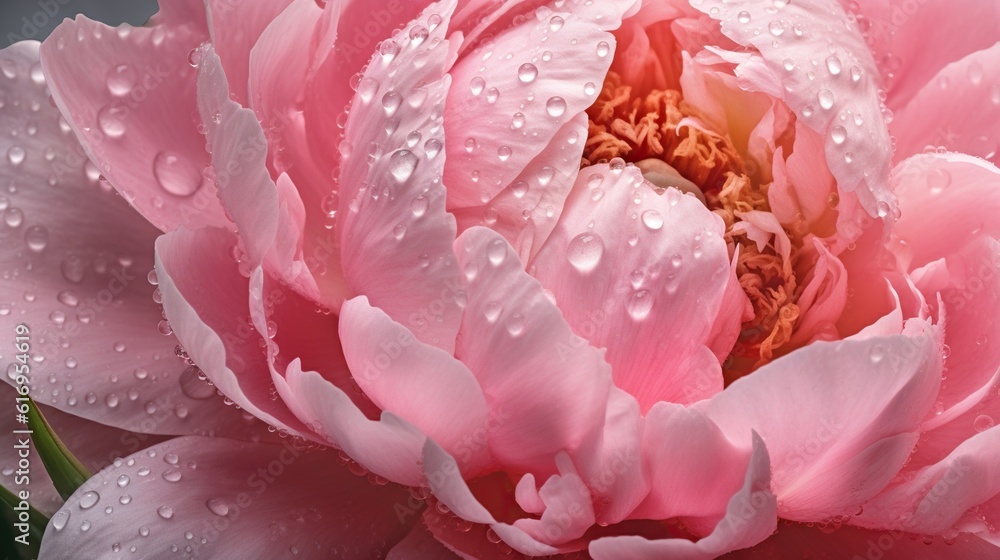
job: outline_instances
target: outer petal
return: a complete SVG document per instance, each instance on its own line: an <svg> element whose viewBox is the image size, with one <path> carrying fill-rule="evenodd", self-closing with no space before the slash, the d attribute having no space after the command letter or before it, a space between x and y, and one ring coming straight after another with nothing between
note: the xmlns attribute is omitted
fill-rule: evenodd
<svg viewBox="0 0 1000 560"><path fill-rule="evenodd" d="M464 473L484 468L489 458L485 447L477 444L477 438L486 437L489 420L486 399L473 374L458 360L436 347L420 343L409 330L395 322L379 309L371 307L364 296L345 302L340 315L340 335L346 359L356 381L377 406L408 421L460 460Z"/></svg>
<svg viewBox="0 0 1000 560"><path fill-rule="evenodd" d="M69 123L92 160L97 163L106 179L156 227L166 232L182 225L193 227L225 225L224 215L216 199L214 186L201 175L209 160L197 129L196 72L189 61L189 53L208 38L204 14L196 14L181 2L167 3L150 27L134 28L123 26L118 30L82 17L62 23L41 46L41 59L56 105L71 119Z"/></svg>
<svg viewBox="0 0 1000 560"><path fill-rule="evenodd" d="M891 248L903 270L911 270L953 253L955 247L961 247L982 234L1000 238L1000 222L992 218L1000 211L1000 195L996 188L1000 181L1000 169L980 159L960 154L926 154L913 157L899 164L893 173L892 182L901 202L902 219L892 232L895 243Z"/></svg>
<svg viewBox="0 0 1000 560"><path fill-rule="evenodd" d="M152 299L154 288L144 279L153 266L153 244L158 232L105 185L98 183L97 175L66 123L49 103L38 63L38 44L24 42L0 51L0 63L15 76L0 79L0 126L5 132L0 139L0 152L6 156L0 167L0 181L9 188L1 200L5 222L0 261L5 274L0 279L0 325L8 334L22 321L32 330L32 395L40 402L94 421L138 432L177 434L219 432L246 438L252 430L204 384L174 354L176 338L160 334L161 309Z"/></svg>
<svg viewBox="0 0 1000 560"><path fill-rule="evenodd" d="M979 558L993 560L1000 557L1000 548L972 535L963 534L954 539L928 541L901 531L883 532L873 531L846 526L831 531L829 527L810 527L798 523L784 522L778 526L777 532L765 541L752 548L731 553L723 556L723 560L757 560L763 558L809 558L817 560L869 559L888 560L950 560L960 558Z"/></svg>
<svg viewBox="0 0 1000 560"><path fill-rule="evenodd" d="M589 550L595 560L635 560L667 558L682 560L709 560L727 552L756 545L773 533L777 524L777 510L776 499L770 488L770 460L763 441L757 434L753 434L753 451L748 464L743 485L729 500L725 515L717 524L711 534L696 542L683 539L668 539L652 541L633 536L602 538L591 543Z"/></svg>
<svg viewBox="0 0 1000 560"><path fill-rule="evenodd" d="M42 544L41 557L107 558L127 554L144 558L165 558L181 552L200 557L280 557L290 553L363 559L380 557L406 534L408 527L399 523L394 507L407 503L407 492L395 485L377 486L366 483L336 464L335 455L329 452L311 452L289 445L253 444L197 437L177 438L131 456L118 467L109 467L84 484L65 505L66 517L53 517Z"/></svg>
<svg viewBox="0 0 1000 560"><path fill-rule="evenodd" d="M1000 494L1000 455L996 452L1000 441L1000 427L994 427L972 437L961 444L950 454L939 462L921 469L888 488L866 504L864 513L854 522L860 525L880 529L896 529L919 534L939 534L950 531L968 510L985 502Z"/></svg>
<svg viewBox="0 0 1000 560"><path fill-rule="evenodd" d="M418 523L405 538L401 541L391 550L386 558L388 560L461 560L453 553L438 541L434 537L423 523Z"/></svg>
<svg viewBox="0 0 1000 560"><path fill-rule="evenodd" d="M942 146L951 151L966 153L987 159L996 164L1000 163L998 139L1000 135L1000 42L986 49L971 54L943 68L934 79L923 86L911 101L897 111L891 129L897 140L895 154L898 161L923 151L927 146ZM916 66L925 66L922 59Z"/></svg>
<svg viewBox="0 0 1000 560"><path fill-rule="evenodd" d="M697 405L733 442L745 441L745 430L754 429L765 439L774 469L772 486L781 504L779 511L784 519L814 521L855 513L859 505L883 488L903 465L917 439L919 423L934 402L940 382L941 366L939 335L934 328L914 319L900 335L841 341L836 343L816 342L766 365L752 375L742 378L711 399Z"/></svg>
<svg viewBox="0 0 1000 560"><path fill-rule="evenodd" d="M695 7L721 21L723 33L741 46L755 48L761 56L752 56L736 68L736 76L746 76L751 89L779 94L802 121L825 137L826 160L840 188L842 200L853 192L869 215L892 220L893 198L886 182L891 163L889 137L877 95L879 84L876 65L859 29L849 21L844 10L836 0L803 0L774 6L747 0L732 2L709 0ZM861 230L860 216L842 213L838 228L856 238Z"/></svg>
<svg viewBox="0 0 1000 560"><path fill-rule="evenodd" d="M268 366L258 344L259 334L253 329L250 313L250 297L247 279L239 273L236 263L231 256L235 241L229 232L213 228L206 228L192 232L185 229L176 230L159 238L156 244L156 269L163 297L164 310L177 337L187 354L228 398L258 418L278 428L307 438L310 430L289 411L283 401L271 399L273 384Z"/></svg>
<svg viewBox="0 0 1000 560"><path fill-rule="evenodd" d="M521 263L501 236L484 228L474 228L465 232L456 243L456 253L469 281L467 292L468 303L459 337L457 355L478 378L493 417L500 419L489 435L489 444L494 456L506 467L544 474L555 473L554 456L558 451L568 451L572 456L584 444L598 438L603 425L611 382L611 372L600 351L573 334L556 306L548 299L539 283L524 273Z"/></svg>
<svg viewBox="0 0 1000 560"><path fill-rule="evenodd" d="M345 142L351 145L352 156L344 161L340 175L340 210L338 219L343 269L352 292L367 295L374 306L383 309L394 320L408 327L419 340L452 352L462 312L453 296L461 277L451 249L456 231L454 218L444 210L446 190L440 179L445 159L442 114L444 100L450 81L445 72L456 47L443 37L455 4L451 1L429 6L387 49L399 53L376 56L364 74L345 131ZM435 26L430 23L431 17L442 20ZM434 26L425 38L422 32Z"/></svg>
<svg viewBox="0 0 1000 560"><path fill-rule="evenodd" d="M696 199L671 188L660 196L634 167L614 171L604 164L583 169L558 226L532 263L533 274L553 293L570 325L594 346L606 348L616 384L636 397L644 413L659 401L689 403L706 398L722 389L720 358L728 354L739 332L739 321L748 303L730 269L730 258L723 236L725 225ZM742 297L728 298L731 291Z"/></svg>
<svg viewBox="0 0 1000 560"><path fill-rule="evenodd" d="M230 0L206 0L205 4L208 12L208 23L212 44L222 62L225 73L229 78L232 99L243 106L249 106L248 88L249 84L251 50L269 24L284 11L293 0L252 0L235 3Z"/></svg>

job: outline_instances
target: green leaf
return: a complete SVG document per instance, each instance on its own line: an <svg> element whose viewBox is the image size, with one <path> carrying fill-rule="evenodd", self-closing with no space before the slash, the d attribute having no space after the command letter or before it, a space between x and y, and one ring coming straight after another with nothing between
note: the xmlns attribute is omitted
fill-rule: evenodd
<svg viewBox="0 0 1000 560"><path fill-rule="evenodd" d="M35 403L29 399L28 427L32 432L32 437L37 451L56 489L62 498L66 500L85 482L92 476L88 469L81 464L56 435Z"/></svg>
<svg viewBox="0 0 1000 560"><path fill-rule="evenodd" d="M4 487L0 485L0 498L2 514L0 518L9 531L16 531L5 540L3 551L6 558L37 558L42 537L50 519L31 506L27 505L29 527L26 546L14 538L24 538L14 523L20 523L19 515L24 509L25 502Z"/></svg>

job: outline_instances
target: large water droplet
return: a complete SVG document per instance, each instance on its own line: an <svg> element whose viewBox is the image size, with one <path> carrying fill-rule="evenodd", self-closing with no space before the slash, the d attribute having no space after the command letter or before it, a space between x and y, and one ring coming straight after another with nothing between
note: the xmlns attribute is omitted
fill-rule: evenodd
<svg viewBox="0 0 1000 560"><path fill-rule="evenodd" d="M633 319L640 321L648 317L653 305L653 298L648 290L640 290L631 294L626 304L627 311Z"/></svg>
<svg viewBox="0 0 1000 560"><path fill-rule="evenodd" d="M220 516L226 516L229 512L229 507L224 500L217 498L210 498L206 503L207 508L214 514Z"/></svg>
<svg viewBox="0 0 1000 560"><path fill-rule="evenodd" d="M65 527L69 520L71 514L69 510L63 509L57 512L53 515L51 519L51 523L53 527L56 531L61 531Z"/></svg>
<svg viewBox="0 0 1000 560"><path fill-rule="evenodd" d="M664 224L664 218L658 211L650 209L643 212L641 217L645 226L651 230L660 230Z"/></svg>
<svg viewBox="0 0 1000 560"><path fill-rule="evenodd" d="M491 241L487 249L487 255L490 262L495 266L500 266L506 259L508 251L506 243L501 239L496 239Z"/></svg>
<svg viewBox="0 0 1000 560"><path fill-rule="evenodd" d="M136 84L137 78L136 73L132 67L128 65L122 64L113 67L108 70L107 77L107 86L111 94L120 97L124 96L130 93Z"/></svg>
<svg viewBox="0 0 1000 560"><path fill-rule="evenodd" d="M81 495L79 502L79 507L84 510L91 508L99 502L100 496L97 492L93 491L88 491Z"/></svg>
<svg viewBox="0 0 1000 560"><path fill-rule="evenodd" d="M817 97L821 107L826 110L830 109L834 104L835 100L834 95L830 90L826 89L822 89L818 92Z"/></svg>
<svg viewBox="0 0 1000 560"><path fill-rule="evenodd" d="M184 197L192 195L201 187L203 178L200 170L194 165L179 155L168 151L161 151L156 156L153 165L154 175L160 186L167 192L174 195Z"/></svg>
<svg viewBox="0 0 1000 560"><path fill-rule="evenodd" d="M120 138L125 134L126 130L125 122L124 118L127 113L127 109L113 105L103 107L99 112L97 116L98 124L102 132L109 138Z"/></svg>
<svg viewBox="0 0 1000 560"><path fill-rule="evenodd" d="M47 246L49 239L49 231L43 226L32 226L25 231L25 242L29 250L38 253L44 251Z"/></svg>
<svg viewBox="0 0 1000 560"><path fill-rule="evenodd" d="M537 68L534 64L526 63L520 66L518 70L518 79L523 83L531 83L536 79L538 72Z"/></svg>
<svg viewBox="0 0 1000 560"><path fill-rule="evenodd" d="M389 165L390 172L397 181L404 182L410 178L415 170L419 162L419 158L409 150L402 149L394 152L390 158Z"/></svg>
<svg viewBox="0 0 1000 560"><path fill-rule="evenodd" d="M987 430L993 427L995 423L994 419L991 416L983 414L976 417L974 421L974 429L978 432L982 432Z"/></svg>
<svg viewBox="0 0 1000 560"><path fill-rule="evenodd" d="M839 75L842 70L842 64L840 59L836 55L832 55L826 59L827 69L831 75Z"/></svg>
<svg viewBox="0 0 1000 560"><path fill-rule="evenodd" d="M8 149L7 156L10 163L14 165L20 165L24 160L26 156L25 150L19 146L13 146Z"/></svg>
<svg viewBox="0 0 1000 560"><path fill-rule="evenodd" d="M546 110L549 115L553 117L559 117L565 113L567 106L566 102L562 97L556 96L549 99L546 104Z"/></svg>
<svg viewBox="0 0 1000 560"><path fill-rule="evenodd" d="M597 45L596 51L598 56L602 58L606 57L610 51L610 44L604 41L600 41Z"/></svg>
<svg viewBox="0 0 1000 560"><path fill-rule="evenodd" d="M599 263L602 257L605 248L603 240L599 235L591 233L583 233L578 235L570 242L567 252L567 257L570 263L580 272L588 272L593 270Z"/></svg>
<svg viewBox="0 0 1000 560"><path fill-rule="evenodd" d="M176 468L170 468L163 472L162 477L165 480L169 482L177 482L181 480L182 474L180 470Z"/></svg>
<svg viewBox="0 0 1000 560"><path fill-rule="evenodd" d="M750 13L746 11L741 11L737 16L738 22L742 24L746 24L750 23L752 18Z"/></svg>
<svg viewBox="0 0 1000 560"><path fill-rule="evenodd" d="M831 137L835 144L839 145L844 143L846 139L847 135L847 131L844 127L840 125L835 125L831 130Z"/></svg>
<svg viewBox="0 0 1000 560"><path fill-rule="evenodd" d="M173 510L168 506L160 506L157 510L157 514L164 519L171 519L173 516Z"/></svg>

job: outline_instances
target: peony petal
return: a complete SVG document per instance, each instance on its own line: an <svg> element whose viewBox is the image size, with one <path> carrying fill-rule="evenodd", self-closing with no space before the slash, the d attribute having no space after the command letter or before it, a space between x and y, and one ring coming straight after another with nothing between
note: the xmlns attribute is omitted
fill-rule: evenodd
<svg viewBox="0 0 1000 560"><path fill-rule="evenodd" d="M596 560L635 560L667 558L682 560L709 560L730 551L750 547L761 542L773 533L777 525L777 507L775 495L770 492L770 463L767 450L762 439L755 432L753 436L753 448L742 485L729 499L725 514L709 535L695 542L684 539L667 539L650 541L638 536L610 537L599 539L591 543L589 551Z"/></svg>
<svg viewBox="0 0 1000 560"><path fill-rule="evenodd" d="M827 163L841 191L840 198L857 197L868 214L892 221L893 196L886 183L891 163L888 131L882 114L877 91L880 85L874 60L856 24L849 23L843 7L835 0L802 0L777 6L746 0L734 1L710 0L695 6L701 11L722 22L722 32L741 46L755 48L762 57L749 57L735 69L736 77L744 77L750 90L784 92L782 99L808 127L824 136ZM862 217L842 212L837 228L856 237L860 234ZM819 61L820 67L813 70L812 61Z"/></svg>
<svg viewBox="0 0 1000 560"><path fill-rule="evenodd" d="M478 441L488 433L490 419L483 392L472 373L458 360L436 347L420 343L409 330L395 322L379 309L371 307L365 297L361 296L345 303L341 311L339 330L346 359L356 381L377 406L408 421L460 460L464 472L472 476L487 465L489 454L487 448Z"/></svg>
<svg viewBox="0 0 1000 560"><path fill-rule="evenodd" d="M248 93L249 83L251 50L269 24L275 19L290 5L293 0L249 0L236 4L231 0L207 0L205 4L208 12L208 21L212 44L222 63L225 75L229 77L229 86L233 101L245 107L249 105L250 98Z"/></svg>
<svg viewBox="0 0 1000 560"><path fill-rule="evenodd" d="M897 111L891 127L894 136L898 139L895 152L897 162L919 153L929 146L937 147L942 146L951 151L966 153L989 160L995 165L1000 164L998 137L1000 133L1000 42L988 48L971 54L944 67L933 80L929 81L908 103Z"/></svg>
<svg viewBox="0 0 1000 560"><path fill-rule="evenodd" d="M366 295L373 305L384 310L391 318L409 328L418 339L452 353L462 312L454 297L462 282L451 248L456 232L454 217L445 211L445 187L439 178L444 164L442 116L443 102L451 79L445 74L456 47L443 37L454 5L453 1L433 5L409 25L408 30L427 29L433 16L442 20L427 37L404 30L393 43L399 54L376 56L363 76L345 129L345 143L351 144L353 156L344 160L340 175L340 208L338 220L344 274L353 293ZM365 155L372 148L377 152Z"/></svg>
<svg viewBox="0 0 1000 560"><path fill-rule="evenodd" d="M250 266L256 266L262 262L266 253L274 243L277 226L278 197L275 185L266 168L267 142L259 123L251 110L230 99L230 90L220 57L210 45L200 50L201 56L198 79L198 106L211 150L215 184L227 214L234 222Z"/></svg>
<svg viewBox="0 0 1000 560"><path fill-rule="evenodd" d="M152 299L154 290L144 278L153 267L153 245L158 231L98 179L79 144L51 104L38 67L38 44L23 42L1 51L0 63L15 76L0 80L0 127L7 132L0 140L0 180L10 188L2 199L5 235L0 256L5 273L0 281L0 327L10 334L20 322L30 327L33 358L30 369L32 396L39 402L93 421L137 432L164 434L224 433L234 437L248 437L257 431L242 421L238 412L224 406L173 353L177 340L158 331L162 311Z"/></svg>
<svg viewBox="0 0 1000 560"><path fill-rule="evenodd" d="M569 193L577 179L580 163L582 142L587 136L587 116L584 112L561 127L554 135L551 140L509 185L493 198L481 205L450 209L457 219L459 232L478 225L486 226L504 236L524 261L529 262L541 248L557 224Z"/></svg>
<svg viewBox="0 0 1000 560"><path fill-rule="evenodd" d="M911 533L936 535L946 532L955 525L966 511L1000 494L1000 454L996 453L1000 438L1000 427L994 427L973 436L956 447L954 451L939 462L918 470L897 483L891 485L867 503L863 514L855 519L854 523L870 528L903 530Z"/></svg>
<svg viewBox="0 0 1000 560"><path fill-rule="evenodd" d="M496 425L489 435L490 450L501 464L513 470L533 471L536 475L555 473L553 458L558 451L568 451L573 457L582 446L601 436L611 382L610 368L597 350L571 332L560 311L546 296L541 285L523 271L521 263L503 238L488 229L476 227L464 232L456 243L455 251L468 279L466 308L456 353L479 380Z"/></svg>
<svg viewBox="0 0 1000 560"><path fill-rule="evenodd" d="M805 524L784 522L779 525L775 534L755 547L724 555L721 560L757 560L761 558L808 558L816 560L868 559L875 560L952 560L958 558L973 558L992 559L1000 557L1000 549L973 535L962 534L954 539L944 540L938 539L931 541L920 539L901 531L883 532L867 530L849 526L844 526L832 531L827 527L809 527Z"/></svg>
<svg viewBox="0 0 1000 560"><path fill-rule="evenodd" d="M275 427L303 437L310 437L310 431L288 408L282 401L271 399L273 383L265 357L261 353L258 341L261 337L253 328L251 321L249 285L247 279L241 275L231 254L236 241L228 231L212 228L190 231L182 228L160 237L156 243L156 270L163 296L164 309L176 336L189 357L227 397L251 414Z"/></svg>
<svg viewBox="0 0 1000 560"><path fill-rule="evenodd" d="M583 335L596 347L606 347L616 385L636 397L644 413L659 401L689 403L706 398L722 389L720 357L727 355L738 335L741 317L749 304L730 268L730 256L724 240L724 224L693 196L685 196L673 188L659 196L634 167L614 171L603 163L582 171L558 226L532 263L533 274L562 302L576 302L561 309L576 333ZM697 285L699 298L680 297ZM731 291L742 297L729 298Z"/></svg>
<svg viewBox="0 0 1000 560"><path fill-rule="evenodd" d="M960 154L926 154L913 157L899 164L893 173L892 183L900 199L901 220L893 230L894 244L890 246L902 270L910 270L942 257L953 254L954 250L983 235L1000 238L1000 225L994 218L1000 210L1000 193L995 189L1000 177L1000 169L980 159Z"/></svg>
<svg viewBox="0 0 1000 560"><path fill-rule="evenodd" d="M41 46L41 60L56 106L71 119L69 124L108 182L153 225L166 232L184 224L192 228L227 224L212 184L201 175L209 160L198 127L196 96L196 71L188 60L191 52L209 38L203 12L196 14L179 2L166 3L149 27L135 28L125 25L117 30L81 16L58 26Z"/></svg>
<svg viewBox="0 0 1000 560"><path fill-rule="evenodd" d="M580 476L568 455L561 453L555 459L560 474L549 477L538 491L538 495L544 506L540 519L518 519L513 525L538 541L558 545L580 538L596 521L591 495L587 486Z"/></svg>
<svg viewBox="0 0 1000 560"><path fill-rule="evenodd" d="M315 371L303 371L301 362L296 359L290 363L285 373L289 394L293 397L288 401L299 417L364 468L391 481L410 486L419 486L421 482L421 472L419 464L423 446L427 438L417 428L389 412L382 412L380 420L369 420L345 392Z"/></svg>
<svg viewBox="0 0 1000 560"><path fill-rule="evenodd" d="M718 426L696 409L689 409L675 403L659 402L646 415L642 441L643 459L649 474L650 492L647 498L629 517L636 519L666 519L679 517L708 518L711 522L710 529L719 518L723 517L727 503L743 484L751 453L741 445L730 442ZM743 435L744 440L750 437L748 433Z"/></svg>
<svg viewBox="0 0 1000 560"><path fill-rule="evenodd" d="M171 557L176 550L201 557L280 557L290 553L362 559L381 557L409 531L408 525L400 524L394 507L407 504L407 491L395 485L376 486L359 479L337 463L332 452L307 452L289 442L284 445L242 443L228 440L199 437L176 438L129 457L120 466L107 468L82 486L67 502L65 517L53 517L42 544L41 557L105 558L126 552L144 558ZM84 533L80 524L90 527Z"/></svg>
<svg viewBox="0 0 1000 560"><path fill-rule="evenodd" d="M433 535L423 523L418 523L407 536L390 550L385 560L460 560L460 558L435 539Z"/></svg>
<svg viewBox="0 0 1000 560"><path fill-rule="evenodd" d="M545 190L554 173L553 164L538 158L561 128L582 113L596 100L614 54L615 39L608 31L618 27L624 14L635 4L635 0L612 0L585 5L575 5L572 10L548 10L514 20L514 24L459 61L450 72L454 83L448 94L445 115L450 130L462 132L446 136L447 161L444 172L444 183L452 187L448 192L448 209L479 207L499 194L532 164L538 187ZM585 139L584 135L573 150L580 157ZM559 177L556 182L568 185L572 178Z"/></svg>
<svg viewBox="0 0 1000 560"><path fill-rule="evenodd" d="M920 320L911 320L900 335L833 342L815 342L772 362L736 382L710 400L696 404L734 442L746 441L746 429L754 429L765 439L774 469L772 487L779 500L781 517L792 520L819 521L838 515L852 515L864 501L883 488L902 466L915 443L919 424L934 402L940 382L941 368L939 330Z"/></svg>

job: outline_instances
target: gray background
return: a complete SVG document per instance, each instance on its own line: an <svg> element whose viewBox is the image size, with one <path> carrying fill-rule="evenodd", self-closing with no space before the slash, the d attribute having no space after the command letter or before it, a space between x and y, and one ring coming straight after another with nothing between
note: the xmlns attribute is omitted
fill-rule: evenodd
<svg viewBox="0 0 1000 560"><path fill-rule="evenodd" d="M126 22L136 26L141 25L157 11L157 0L0 0L0 47L5 47L13 42L24 39L42 40L61 22L66 18L72 18L81 13L92 19L114 26Z"/></svg>

